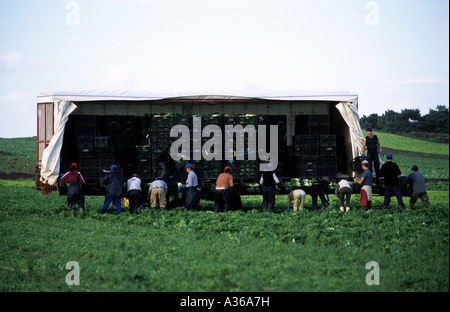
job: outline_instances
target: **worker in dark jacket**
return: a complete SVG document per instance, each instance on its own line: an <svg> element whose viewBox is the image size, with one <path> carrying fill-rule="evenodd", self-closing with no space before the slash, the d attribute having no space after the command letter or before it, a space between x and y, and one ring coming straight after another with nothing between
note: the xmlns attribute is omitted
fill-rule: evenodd
<svg viewBox="0 0 450 312"><path fill-rule="evenodd" d="M260 180L260 184L262 187L263 203L262 201L261 212L263 212L267 207L270 212L274 212L275 199L276 191L276 184L281 183L273 170L273 166L270 163L266 165L266 170L261 176Z"/></svg>
<svg viewBox="0 0 450 312"><path fill-rule="evenodd" d="M117 171L117 166L112 164L110 173L103 178L101 182L104 185L106 185L105 201L102 208L101 207L100 213L105 213L110 203L113 201L116 208L119 213L123 212L121 205L121 200L124 184L124 179L122 175Z"/></svg>
<svg viewBox="0 0 450 312"><path fill-rule="evenodd" d="M82 175L77 169L77 163L72 163L70 167L68 172L63 175L60 181L60 184L64 184L68 183L69 187L67 193L67 200L68 206L71 210L73 218L76 216L76 205L78 204L81 214L84 215L84 208L85 200L81 185L83 185L85 182Z"/></svg>
<svg viewBox="0 0 450 312"><path fill-rule="evenodd" d="M319 197L321 201L322 207L324 209L326 209L327 205L327 201L325 197L324 187L326 183L327 189L328 187L327 181L323 180L315 179L313 179L313 183L310 190L310 194L312 199L312 208L313 210L317 210L319 209L317 203L318 205L317 197Z"/></svg>
<svg viewBox="0 0 450 312"><path fill-rule="evenodd" d="M388 208L390 203L391 193L395 195L397 199L399 208L400 210L404 210L405 206L402 199L402 195L399 181L398 176L402 174L397 164L393 162L393 155L389 153L386 157L387 162L382 165L381 169L381 173L384 177L385 189L384 208Z"/></svg>

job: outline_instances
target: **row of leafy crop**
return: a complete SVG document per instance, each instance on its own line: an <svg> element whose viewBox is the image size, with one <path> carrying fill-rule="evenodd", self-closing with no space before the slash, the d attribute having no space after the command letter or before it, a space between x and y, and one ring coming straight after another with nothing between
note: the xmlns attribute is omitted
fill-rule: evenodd
<svg viewBox="0 0 450 312"><path fill-rule="evenodd" d="M438 203L439 194L447 192L431 192L430 199L432 203L431 208L401 213L394 208L390 210L374 209L366 213L358 209L358 196L353 196L352 202L353 210L348 213L343 213L338 210L335 196L331 195L331 208L314 212L306 208L299 212L285 212L286 196L277 196L277 214L259 213L260 196L243 196L243 205L247 212L241 210L217 214L209 210L211 202L203 201L200 207L206 209L193 213L187 211L182 207L170 210L157 210L145 209L138 215L130 215L126 212L118 216L114 213L103 215L97 213L103 199L102 197L86 197L87 217L98 221L126 223L156 229L163 229L171 231L197 233L203 235L217 234L226 235L237 241L248 241L254 239L268 239L278 243L287 243L292 242L304 244L315 243L330 245L360 245L366 248L371 247L374 240L390 242L385 248L399 248L406 242L413 242L427 231L437 229L448 232L448 198L444 205L442 200ZM53 193L45 196L26 187L10 187L0 186L2 201L1 214L13 215L59 216L70 217L64 197L60 197ZM383 197L375 197L374 205L381 207Z"/></svg>
<svg viewBox="0 0 450 312"><path fill-rule="evenodd" d="M66 206L65 197L60 197L53 193L46 196L19 182L5 183L0 180L0 234L2 238L0 249L0 291L65 291L70 290L93 291L316 291L448 291L449 202L448 191L429 191L432 208L406 211L376 209L366 212L355 209L346 214L338 211L334 195L329 196L333 204L328 210L313 211L306 209L299 212L285 212L286 196L277 196L277 210L275 214L258 212L262 196L243 196L243 205L247 210L216 214L210 211L210 202L202 201L198 212L188 212L182 207L171 210L144 210L139 215L116 214L111 206L111 212L100 216L97 212L103 200L102 196L86 198L88 215L84 218L72 218ZM69 288L65 283L65 263L71 260L79 261L83 273L80 288ZM379 261L381 268L382 283L378 289L368 288L364 281L366 263L372 260ZM376 196L374 200L379 208L382 198ZM357 207L358 195L351 202Z"/></svg>

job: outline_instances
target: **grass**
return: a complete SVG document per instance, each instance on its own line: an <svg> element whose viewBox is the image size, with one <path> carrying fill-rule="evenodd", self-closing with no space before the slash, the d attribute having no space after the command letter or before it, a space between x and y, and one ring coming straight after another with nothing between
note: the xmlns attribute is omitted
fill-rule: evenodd
<svg viewBox="0 0 450 312"><path fill-rule="evenodd" d="M382 148L392 149L406 151L410 153L415 153L435 155L449 155L449 145L440 143L432 142L428 140L417 139L409 137L377 131L375 134L379 137Z"/></svg>
<svg viewBox="0 0 450 312"><path fill-rule="evenodd" d="M113 207L104 216L97 213L103 202L103 197L86 197L86 217L72 218L66 204L66 198L53 193L46 195L32 189L34 181L30 179L0 181L0 291L59 292L149 291L160 292L298 292L311 291L342 292L449 292L449 203L448 182L427 183L431 207L427 209L418 201L418 210L405 209L402 213L396 209L396 200L392 197L390 210L381 209L384 197L374 196L374 209L367 212L359 211L359 194L352 195L352 210L348 213L339 212L337 198L330 194L331 204L328 210L311 211L311 197L307 197L305 208L299 212L286 212L287 196L276 196L275 214L259 213L262 196L242 196L243 210L216 214L211 212L212 202L201 200L199 212L191 213L181 207L166 211L145 209L138 215L116 214ZM407 151L394 156L404 175L408 174L411 164L417 164L427 177L448 177L448 159L440 146L427 145L421 151L435 150L443 158L430 158L430 154L413 154ZM35 138L19 139L0 139L1 159L17 158L19 163L35 162ZM366 263L376 260L380 266L380 286L366 285ZM80 286L68 286L64 280L69 272L65 267L70 260L80 263ZM387 148L393 144L399 150L403 143L392 143L380 136L383 146ZM10 162L0 171L21 169ZM446 165L440 165L439 161L447 161ZM408 198L403 198L408 208Z"/></svg>
<svg viewBox="0 0 450 312"><path fill-rule="evenodd" d="M132 216L127 213L116 215L113 208L104 216L97 213L103 201L103 197L86 197L87 217L73 219L66 207L65 198L54 193L47 195L32 190L30 180L17 180L16 182L0 181L0 236L2 240L0 251L0 291L184 291L262 292L341 291L359 292L388 291L448 291L448 206L448 190L430 191L431 209L424 209L419 202L420 210L399 212L394 206L388 210L382 210L382 197L374 196L374 210L366 212L355 209L346 214L339 212L336 196L331 195L331 208L323 211L311 211L311 200L308 195L305 209L297 213L286 213L286 196L277 196L276 214L259 213L260 196L243 196L244 211L216 214L211 212L211 202L201 201L201 210L194 213L185 211L183 207L168 211L160 210L144 210L141 214ZM370 260L380 263L381 281L380 286L369 286L364 282L368 270L364 267ZM70 260L80 263L80 286L69 286L65 283L66 265ZM359 194L352 197L352 207L358 207Z"/></svg>
<svg viewBox="0 0 450 312"><path fill-rule="evenodd" d="M0 163L0 172L10 173L15 172L25 173L32 174L35 172L36 156L36 137L27 137L25 138L14 138L12 139L0 138L0 156L2 160Z"/></svg>

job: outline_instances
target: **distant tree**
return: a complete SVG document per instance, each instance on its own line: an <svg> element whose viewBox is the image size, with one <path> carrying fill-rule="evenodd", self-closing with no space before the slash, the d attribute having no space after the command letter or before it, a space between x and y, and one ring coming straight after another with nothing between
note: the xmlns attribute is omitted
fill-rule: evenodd
<svg viewBox="0 0 450 312"><path fill-rule="evenodd" d="M380 130L384 131L389 132L399 131L401 128L398 124L400 114L392 110L388 110L378 119L378 123Z"/></svg>
<svg viewBox="0 0 450 312"><path fill-rule="evenodd" d="M372 114L368 116L363 115L360 119L360 123L362 130L370 127L371 128L387 132L421 132L444 133L449 133L449 108L439 104L435 109L430 109L428 114L422 117L419 109L404 109L399 113L392 110L388 110L380 116L376 114Z"/></svg>
<svg viewBox="0 0 450 312"><path fill-rule="evenodd" d="M444 133L449 133L449 108L442 105L438 105L435 110L433 109L429 109L429 113L427 115L423 116L422 121L420 126L420 130L425 132Z"/></svg>
<svg viewBox="0 0 450 312"><path fill-rule="evenodd" d="M374 113L368 116L362 115L364 116L360 118L360 124L363 130L369 128L380 130L378 126L378 118L379 118L377 114Z"/></svg>
<svg viewBox="0 0 450 312"><path fill-rule="evenodd" d="M411 132L416 131L420 129L420 123L422 119L419 109L403 109L405 110L401 110L400 116L398 116L397 125L397 127L401 129L402 131Z"/></svg>

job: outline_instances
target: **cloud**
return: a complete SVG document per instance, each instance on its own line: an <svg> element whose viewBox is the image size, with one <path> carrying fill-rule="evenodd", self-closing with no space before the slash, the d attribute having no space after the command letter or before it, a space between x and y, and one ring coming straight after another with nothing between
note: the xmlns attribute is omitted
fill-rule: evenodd
<svg viewBox="0 0 450 312"><path fill-rule="evenodd" d="M9 53L0 55L0 69L5 68L3 69L10 70L16 68L22 64L24 56L24 52L20 51L16 51Z"/></svg>

